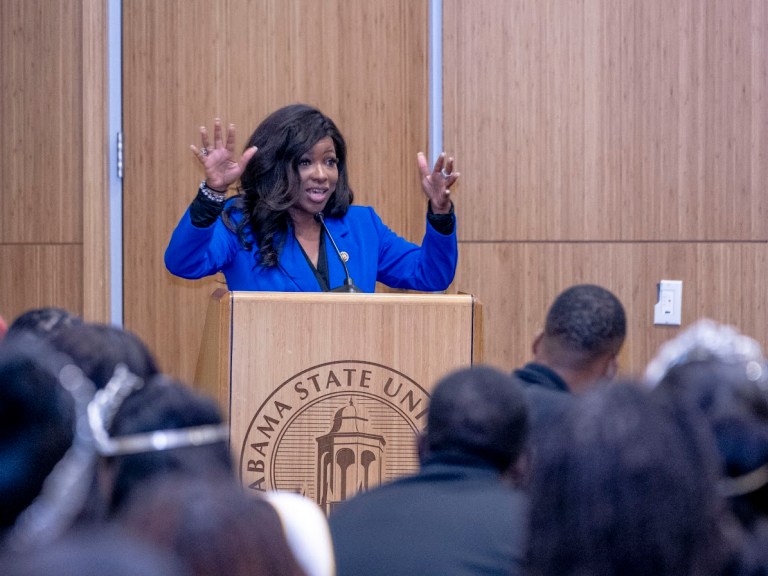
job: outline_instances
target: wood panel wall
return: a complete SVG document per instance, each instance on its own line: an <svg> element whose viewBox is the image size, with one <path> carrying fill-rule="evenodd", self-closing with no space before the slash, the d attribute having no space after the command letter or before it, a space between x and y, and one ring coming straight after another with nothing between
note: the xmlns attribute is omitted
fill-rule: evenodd
<svg viewBox="0 0 768 576"><path fill-rule="evenodd" d="M622 360L624 372L639 373L662 341L680 332L678 328L654 327L651 319L659 279L683 279L683 326L703 316L734 324L766 346L768 339L765 298L768 227L768 125L768 4L761 0L567 0L489 0L480 3L444 0L444 146L455 150L463 181L460 188L461 256L456 288L475 293L485 305L486 360L510 369L530 359L530 345L554 296L573 283L594 282L613 290L625 304L629 318L628 342Z"/></svg>
<svg viewBox="0 0 768 576"><path fill-rule="evenodd" d="M424 232L425 206L415 154L427 148L428 129L427 72L428 0L325 1L299 0L221 0L133 0L123 4L125 171L124 237L125 325L149 343L166 371L190 382L199 350L208 296L218 284L216 279L188 281L172 277L164 268L163 253L174 226L195 194L203 173L187 147L199 142L198 127L217 116L238 126L238 148L263 117L278 107L299 101L315 105L335 119L348 142L350 176L357 203L374 205L384 220L404 236L417 240Z"/></svg>
<svg viewBox="0 0 768 576"><path fill-rule="evenodd" d="M98 0L3 0L0 4L0 115L5 137L0 140L0 172L4 175L0 192L0 312L8 321L32 307L59 306L92 320L108 321L108 211L106 128L106 5Z"/></svg>
<svg viewBox="0 0 768 576"><path fill-rule="evenodd" d="M762 189L767 173L768 4L760 0L616 0L489 0L479 3L444 0L444 147L455 154L463 177L455 195L460 222L461 260L454 289L473 292L485 303L485 359L506 368L523 363L551 299L572 282L596 282L615 290L630 312L630 335L622 360L626 372L639 372L661 342L679 331L650 324L657 282L663 278L684 280L683 325L705 315L731 323L766 344L768 329L764 300L768 201ZM263 115L285 103L305 100L335 117L351 145L350 169L359 202L374 205L388 223L415 241L423 230L423 206L414 159L416 151L427 148L427 1L180 1L133 0L124 4L126 161L125 322L150 344L170 373L189 379L198 353L204 305L216 281L187 282L169 277L162 265L162 252L171 230L202 176L186 147L197 139L197 126L217 115L240 126L240 144ZM0 5L0 114L7 136L0 141L0 170L4 175L0 221L0 311L8 320L29 307L57 304L95 320L108 319L107 195L105 111L106 5L98 0L4 0Z"/></svg>

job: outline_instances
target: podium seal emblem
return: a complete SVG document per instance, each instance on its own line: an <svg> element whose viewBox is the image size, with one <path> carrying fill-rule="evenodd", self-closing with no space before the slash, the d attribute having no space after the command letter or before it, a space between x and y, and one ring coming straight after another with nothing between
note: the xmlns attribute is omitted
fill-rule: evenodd
<svg viewBox="0 0 768 576"><path fill-rule="evenodd" d="M276 489L300 493L316 501L327 514L339 503L355 494L414 471L418 468L416 437L425 425L429 395L423 387L403 373L383 365L364 361L347 360L326 363L308 368L278 384L252 417L240 450L239 472L242 483L248 490L263 491Z"/></svg>

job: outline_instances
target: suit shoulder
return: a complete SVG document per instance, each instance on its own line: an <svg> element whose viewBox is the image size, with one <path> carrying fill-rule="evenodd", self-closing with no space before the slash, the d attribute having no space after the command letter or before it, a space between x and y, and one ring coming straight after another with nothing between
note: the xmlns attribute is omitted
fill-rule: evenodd
<svg viewBox="0 0 768 576"><path fill-rule="evenodd" d="M351 205L347 210L346 216L348 217L357 218L369 216L373 214L376 214L374 208L370 206L358 205Z"/></svg>

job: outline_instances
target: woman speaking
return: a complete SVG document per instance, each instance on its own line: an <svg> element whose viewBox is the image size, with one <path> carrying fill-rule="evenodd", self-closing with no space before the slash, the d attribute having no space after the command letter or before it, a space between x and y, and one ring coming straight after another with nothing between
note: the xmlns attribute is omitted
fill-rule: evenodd
<svg viewBox="0 0 768 576"><path fill-rule="evenodd" d="M235 155L235 127L229 125L225 141L220 120L214 122L212 146L205 126L200 129L202 147L190 146L206 172L195 198L175 228L164 256L168 271L180 277L195 279L222 272L230 290L311 292L335 290L373 292L377 281L391 287L424 291L444 291L453 280L457 261L456 223L449 191L460 175L453 171L453 159L440 155L431 171L422 153L416 158L422 177L421 184L428 201L426 233L420 246L407 241L388 228L371 207L352 206L353 194L348 181L345 140L333 121L315 108L299 104L279 108L259 124L239 159ZM227 199L227 190L240 180L239 193Z"/></svg>

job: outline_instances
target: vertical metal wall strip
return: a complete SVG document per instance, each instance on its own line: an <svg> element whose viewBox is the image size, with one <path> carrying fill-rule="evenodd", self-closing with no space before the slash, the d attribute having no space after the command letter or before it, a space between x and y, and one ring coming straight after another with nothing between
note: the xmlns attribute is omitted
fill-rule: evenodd
<svg viewBox="0 0 768 576"><path fill-rule="evenodd" d="M442 45L442 0L430 0L429 7L429 132L429 157L433 165L437 158L443 150L443 102L442 98L443 84L442 74L443 70Z"/></svg>
<svg viewBox="0 0 768 576"><path fill-rule="evenodd" d="M122 150L118 150L118 140L122 140L122 0L108 0L108 130L110 146L109 159L110 268L109 273L111 311L111 322L119 326L123 326L123 229Z"/></svg>

